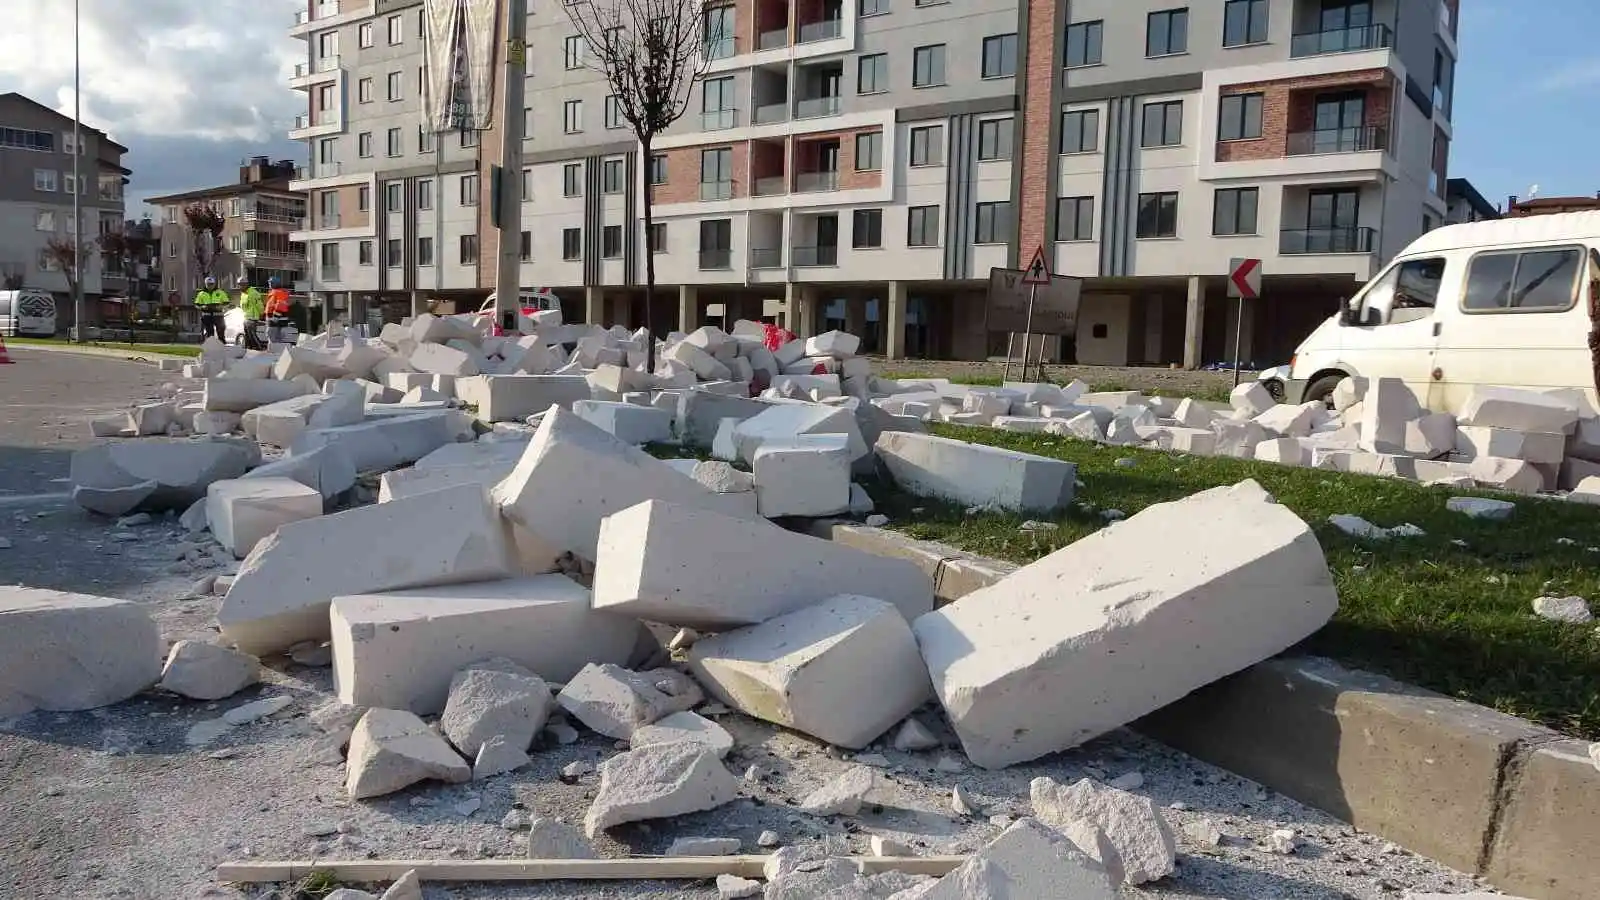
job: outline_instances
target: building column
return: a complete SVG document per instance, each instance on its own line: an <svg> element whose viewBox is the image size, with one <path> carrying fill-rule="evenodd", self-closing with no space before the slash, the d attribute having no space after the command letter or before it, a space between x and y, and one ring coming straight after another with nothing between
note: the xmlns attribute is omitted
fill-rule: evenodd
<svg viewBox="0 0 1600 900"><path fill-rule="evenodd" d="M886 302L882 319L885 355L889 359L904 359L904 351L906 320L906 291L904 282L890 281L888 285Z"/></svg>
<svg viewBox="0 0 1600 900"><path fill-rule="evenodd" d="M332 303L330 294L324 293L321 297L322 327L322 331L327 331L332 318Z"/></svg>
<svg viewBox="0 0 1600 900"><path fill-rule="evenodd" d="M418 317L427 310L423 299L423 295L421 291L412 291L410 298L410 314L412 318Z"/></svg>
<svg viewBox="0 0 1600 900"><path fill-rule="evenodd" d="M1190 370L1198 369L1202 364L1203 329L1205 314L1205 301L1204 280L1202 276L1190 276L1187 282L1187 300L1185 324L1184 367Z"/></svg>
<svg viewBox="0 0 1600 900"><path fill-rule="evenodd" d="M585 314L585 323L604 325L605 310L603 289L597 286L587 286L584 290Z"/></svg>
<svg viewBox="0 0 1600 900"><path fill-rule="evenodd" d="M850 296L845 299L845 331L861 337L865 332L867 305L867 298L858 296Z"/></svg>
<svg viewBox="0 0 1600 900"><path fill-rule="evenodd" d="M805 339L815 336L817 314L815 289L810 286L788 282L786 286L787 314L785 327L796 334L798 338Z"/></svg>
<svg viewBox="0 0 1600 900"><path fill-rule="evenodd" d="M679 285L679 303L678 330L687 334L698 328L700 319L697 287L690 285Z"/></svg>

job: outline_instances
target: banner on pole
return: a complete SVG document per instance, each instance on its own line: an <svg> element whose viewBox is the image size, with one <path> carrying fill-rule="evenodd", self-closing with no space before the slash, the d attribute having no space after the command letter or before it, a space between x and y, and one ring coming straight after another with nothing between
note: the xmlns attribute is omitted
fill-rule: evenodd
<svg viewBox="0 0 1600 900"><path fill-rule="evenodd" d="M1032 321L1032 333L1038 335L1075 336L1081 291L1082 279L1052 274L1047 283L1032 285L1026 283L1026 271L995 267L990 270L986 309L986 329L991 332L1024 333L1027 329L1029 294L1036 291Z"/></svg>

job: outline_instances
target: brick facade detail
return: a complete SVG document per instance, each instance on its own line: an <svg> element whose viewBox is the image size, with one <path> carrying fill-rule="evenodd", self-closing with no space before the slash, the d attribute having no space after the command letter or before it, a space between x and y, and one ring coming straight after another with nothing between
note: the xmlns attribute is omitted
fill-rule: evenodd
<svg viewBox="0 0 1600 900"><path fill-rule="evenodd" d="M749 141L730 143L716 143L668 149L660 152L666 157L666 182L653 187L653 202L657 204L701 203L700 191L702 158L702 151L727 148L732 149L731 160L732 198L748 197L750 193L749 170Z"/></svg>
<svg viewBox="0 0 1600 900"><path fill-rule="evenodd" d="M1029 0L1026 15L1028 39L1021 83L1023 130L1022 145L1015 176L1020 180L1018 190L1018 267L1026 266L1035 248L1047 243L1046 224L1051 199L1052 167L1057 164L1050 138L1057 105L1053 101L1054 87L1060 74L1056 67L1055 49L1059 41L1056 0Z"/></svg>
<svg viewBox="0 0 1600 900"><path fill-rule="evenodd" d="M1386 69L1371 69L1312 77L1230 85L1221 88L1221 96L1262 93L1262 137L1255 139L1216 142L1216 159L1220 162L1275 159L1289 155L1289 135L1313 130L1317 94L1344 91L1363 91L1365 95L1364 126L1384 128L1393 139L1392 104L1396 86L1392 74ZM1217 123L1202 123L1202 128L1216 133Z"/></svg>
<svg viewBox="0 0 1600 900"><path fill-rule="evenodd" d="M791 156L795 173L814 172L818 170L817 156L820 143L831 139L839 142L838 165L838 190L851 190L877 188L882 182L882 165L887 161L880 159L880 169L857 170L856 165L856 139L859 134L880 134L880 158L883 151L881 140L881 128L861 128L833 132L811 133L793 138Z"/></svg>

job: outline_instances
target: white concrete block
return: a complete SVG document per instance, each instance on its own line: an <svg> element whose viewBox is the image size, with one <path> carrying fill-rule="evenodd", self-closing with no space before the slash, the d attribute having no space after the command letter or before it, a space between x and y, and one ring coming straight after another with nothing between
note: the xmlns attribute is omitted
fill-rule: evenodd
<svg viewBox="0 0 1600 900"><path fill-rule="evenodd" d="M1501 387L1484 386L1474 388L1459 412L1458 419L1462 425L1488 427L1527 432L1549 432L1567 434L1574 430L1579 416L1578 410L1570 399L1551 394Z"/></svg>
<svg viewBox="0 0 1600 900"><path fill-rule="evenodd" d="M1051 510L1072 501L1076 476L1076 465L1066 461L928 435L889 431L880 436L875 449L878 456L897 484L912 493L969 505L989 505L1008 510Z"/></svg>
<svg viewBox="0 0 1600 900"><path fill-rule="evenodd" d="M339 595L501 578L513 573L514 562L505 530L495 510L477 485L462 485L407 499L355 509L283 525L274 535L258 544L245 560L217 615L224 636L244 651L259 654L281 650L301 640L328 638L328 604Z"/></svg>
<svg viewBox="0 0 1600 900"><path fill-rule="evenodd" d="M331 612L335 689L342 702L410 710L425 715L444 709L452 676L459 669L487 658L504 657L549 681L566 682L588 663L626 663L643 629L635 619L592 613L587 589L562 575L537 576L418 589L342 595L333 600Z"/></svg>
<svg viewBox="0 0 1600 900"><path fill-rule="evenodd" d="M280 354L273 368L273 375L278 381L287 382L302 374L309 375L320 383L324 379L337 379L349 374L340 362L338 355L334 353L299 347L288 347Z"/></svg>
<svg viewBox="0 0 1600 900"><path fill-rule="evenodd" d="M664 354L664 358L685 366L692 370L699 379L707 381L720 381L729 380L732 374L729 367L704 350L686 341L671 345Z"/></svg>
<svg viewBox="0 0 1600 900"><path fill-rule="evenodd" d="M339 447L358 471L383 471L411 463L441 447L455 442L460 431L457 417L450 410L431 410L416 413L379 418L344 427L304 430L290 445L290 456L298 456L323 447Z"/></svg>
<svg viewBox="0 0 1600 900"><path fill-rule="evenodd" d="M853 334L836 330L832 330L804 340L804 357L830 357L842 360L856 355L860 345L860 338Z"/></svg>
<svg viewBox="0 0 1600 900"><path fill-rule="evenodd" d="M1404 450L1409 454L1431 459L1448 454L1456 449L1458 440L1456 419L1448 413L1432 413L1407 423Z"/></svg>
<svg viewBox="0 0 1600 900"><path fill-rule="evenodd" d="M407 371L405 372L392 372L387 374L384 379L385 385L393 390L399 391L404 394L420 388L432 393L433 375L429 373Z"/></svg>
<svg viewBox="0 0 1600 900"><path fill-rule="evenodd" d="M1166 429L1169 436L1170 449L1175 452L1192 454L1202 456L1211 456L1216 454L1217 446L1217 434L1209 428L1192 428L1170 427Z"/></svg>
<svg viewBox="0 0 1600 900"><path fill-rule="evenodd" d="M1218 417L1215 411L1198 401L1189 398L1185 398L1179 402L1173 413L1172 417L1185 427L1196 429L1208 429L1213 421Z"/></svg>
<svg viewBox="0 0 1600 900"><path fill-rule="evenodd" d="M480 486L488 497L494 486L512 472L514 462L507 461L472 465L421 467L416 466L384 472L380 479L378 503L386 503L462 484L474 484Z"/></svg>
<svg viewBox="0 0 1600 900"><path fill-rule="evenodd" d="M1236 420L1218 419L1213 422L1211 427L1216 437L1213 455L1249 459L1254 458L1254 447L1272 436L1267 431L1252 420Z"/></svg>
<svg viewBox="0 0 1600 900"><path fill-rule="evenodd" d="M324 498L318 490L286 477L262 477L220 480L208 487L206 513L212 536L237 558L244 559L254 547L284 524L322 515Z"/></svg>
<svg viewBox="0 0 1600 900"><path fill-rule="evenodd" d="M418 385L407 390L397 402L409 405L424 403L445 401L449 398L429 387Z"/></svg>
<svg viewBox="0 0 1600 900"><path fill-rule="evenodd" d="M748 419L770 408L771 404L758 400L720 395L698 390L686 390L679 394L675 423L679 437L691 446L710 447L723 418Z"/></svg>
<svg viewBox="0 0 1600 900"><path fill-rule="evenodd" d="M444 374L460 376L474 376L479 374L480 370L476 360L471 356L457 348L435 343L419 343L407 360L409 365L418 372L434 374Z"/></svg>
<svg viewBox="0 0 1600 900"><path fill-rule="evenodd" d="M1242 383L1233 388L1229 398L1234 411L1252 418L1261 414L1276 405L1270 394L1262 384L1253 381Z"/></svg>
<svg viewBox="0 0 1600 900"><path fill-rule="evenodd" d="M609 400L618 400L623 393L649 389L651 379L647 374L633 369L615 365L603 365L585 375L591 390L591 395L594 399Z"/></svg>
<svg viewBox="0 0 1600 900"><path fill-rule="evenodd" d="M198 434L205 434L228 435L241 427L242 417L239 413L221 412L208 412L193 410L194 414L190 428Z"/></svg>
<svg viewBox="0 0 1600 900"><path fill-rule="evenodd" d="M305 453L287 457L252 470L241 477L247 480L261 478L287 478L318 491L325 500L331 500L351 488L357 475L355 467L343 449L336 446L328 446Z"/></svg>
<svg viewBox="0 0 1600 900"><path fill-rule="evenodd" d="M841 379L837 374L781 374L771 379L770 387L784 393L792 386L801 396L808 397L815 391L819 397L836 397L842 395Z"/></svg>
<svg viewBox="0 0 1600 900"><path fill-rule="evenodd" d="M178 640L172 647L167 657L158 687L191 699L211 701L229 697L260 680L260 664L257 658L231 649L202 641Z"/></svg>
<svg viewBox="0 0 1600 900"><path fill-rule="evenodd" d="M1510 518L1517 505L1512 502L1487 498L1464 496L1456 496L1448 499L1446 505L1447 510L1464 514L1469 518L1493 521L1502 521Z"/></svg>
<svg viewBox="0 0 1600 900"><path fill-rule="evenodd" d="M1298 438L1280 438L1264 441L1254 447L1255 458L1262 461L1294 466L1309 466L1311 461L1311 450Z"/></svg>
<svg viewBox="0 0 1600 900"><path fill-rule="evenodd" d="M601 526L593 599L595 608L664 623L709 630L755 624L843 593L857 593L888 600L910 619L932 608L932 586L928 576L909 561L885 558L785 530L766 522L737 519L701 509L653 500L609 516ZM706 552L717 553L718 565L705 565Z"/></svg>
<svg viewBox="0 0 1600 900"><path fill-rule="evenodd" d="M733 439L739 459L751 462L762 443L768 440L785 440L805 435L824 434L841 434L847 437L852 461L867 454L869 450L862 436L853 405L834 406L799 402L773 404L757 415L740 422L734 430Z"/></svg>
<svg viewBox="0 0 1600 900"><path fill-rule="evenodd" d="M325 401L309 412L306 420L308 428L316 429L340 427L357 424L364 421L365 391L358 389L331 390ZM341 384L353 384L353 382L335 382Z"/></svg>
<svg viewBox="0 0 1600 900"><path fill-rule="evenodd" d="M915 621L913 626L937 692L970 758L983 767L998 768L1075 746L1154 710L1203 685L1278 653L1322 627L1339 606L1320 546L1306 524L1250 480L1148 508ZM1154 546L1183 547L1183 566L1151 567L1147 551ZM1137 688L1130 685L1128 672L1138 672Z"/></svg>
<svg viewBox="0 0 1600 900"><path fill-rule="evenodd" d="M110 515L121 515L137 506L150 511L183 510L204 497L209 483L242 475L260 461L260 452L255 443L243 438L209 437L189 440L170 440L153 438L96 445L72 453L69 472L75 502L84 508ZM125 509L113 510L119 499L132 501ZM123 498L117 495L135 488Z"/></svg>
<svg viewBox="0 0 1600 900"><path fill-rule="evenodd" d="M140 605L110 598L14 586L0 586L0 718L23 715L34 710L75 711L110 705L128 699L153 684L161 672L163 647L158 627Z"/></svg>
<svg viewBox="0 0 1600 900"><path fill-rule="evenodd" d="M1532 494L1548 489L1543 475L1528 461L1488 456L1479 456L1470 461L1468 473L1473 480L1482 486L1515 492Z"/></svg>
<svg viewBox="0 0 1600 900"><path fill-rule="evenodd" d="M1311 404L1295 405L1277 404L1254 417L1255 422L1269 432L1280 437L1295 438L1309 436L1315 421L1315 405Z"/></svg>
<svg viewBox="0 0 1600 900"><path fill-rule="evenodd" d="M1046 426L1046 432L1098 443L1105 440L1105 434L1095 415L1086 411L1067 419L1053 418L1049 420L1052 424Z"/></svg>
<svg viewBox="0 0 1600 900"><path fill-rule="evenodd" d="M1062 420L1042 417L1010 416L996 416L990 425L998 430L1022 433L1045 433L1052 423L1058 423Z"/></svg>
<svg viewBox="0 0 1600 900"><path fill-rule="evenodd" d="M307 390L301 383L266 379L228 379L206 378L204 385L204 396L202 401L205 411L245 413L255 408L305 394Z"/></svg>
<svg viewBox="0 0 1600 900"><path fill-rule="evenodd" d="M1108 873L1063 834L1030 818L1021 818L1010 825L994 840L928 889L913 888L913 900L1022 900L1026 898L1066 898L1073 900L1115 900L1119 895Z"/></svg>
<svg viewBox="0 0 1600 900"><path fill-rule="evenodd" d="M636 445L650 443L666 442L672 439L672 414L664 410L623 402L614 402L595 400L580 400L572 403L572 410L576 415L627 443Z"/></svg>
<svg viewBox="0 0 1600 900"><path fill-rule="evenodd" d="M780 367L791 365L806 355L805 340L793 340L780 345L773 353L775 359Z"/></svg>
<svg viewBox="0 0 1600 900"><path fill-rule="evenodd" d="M932 696L912 631L897 608L883 600L843 594L750 627L703 639L691 649L690 666L701 685L723 702L750 715L810 734L833 745L861 749L887 732Z"/></svg>
<svg viewBox="0 0 1600 900"><path fill-rule="evenodd" d="M1343 412L1362 401L1368 389L1369 379L1357 376L1349 376L1339 381L1335 387L1332 397L1333 408L1339 412Z"/></svg>
<svg viewBox="0 0 1600 900"><path fill-rule="evenodd" d="M766 439L755 452L752 467L759 512L763 517L800 516L818 517L840 514L849 509L852 459L848 438L845 434L816 434L783 439Z"/></svg>
<svg viewBox="0 0 1600 900"><path fill-rule="evenodd" d="M716 808L735 799L738 793L739 782L712 752L692 743L654 744L612 757L600 765L600 785L585 819L585 832L592 839L606 829L629 822L677 816Z"/></svg>
<svg viewBox="0 0 1600 900"><path fill-rule="evenodd" d="M1030 782L1030 800L1034 813L1043 823L1057 827L1085 824L1099 829L1114 849L1125 883L1132 885L1158 880L1172 873L1176 867L1176 837L1152 799L1084 778L1069 786L1060 784L1047 777L1037 777Z"/></svg>
<svg viewBox="0 0 1600 900"><path fill-rule="evenodd" d="M533 414L542 412L554 405L569 409L574 401L590 399L589 383L584 377L572 375L484 375L471 378L461 378L456 383L456 396L464 402L476 406L478 417L486 421L519 421Z"/></svg>
<svg viewBox="0 0 1600 900"><path fill-rule="evenodd" d="M471 779L471 769L441 737L416 716L404 711L385 709L371 709L361 718L351 737L348 756L346 790L351 799L369 798L394 792L421 781L431 779L451 783L464 783Z"/></svg>
<svg viewBox="0 0 1600 900"><path fill-rule="evenodd" d="M636 727L629 738L630 748L635 749L658 744L687 743L696 744L716 754L718 758L725 758L733 748L734 741L731 735L718 724L691 711L681 711L667 715L652 723Z"/></svg>
<svg viewBox="0 0 1600 900"><path fill-rule="evenodd" d="M1471 460L1481 456L1499 457L1523 460L1533 463L1560 464L1565 456L1566 436L1558 432L1516 431L1502 428L1479 426L1461 426L1456 431L1455 449L1466 459Z"/></svg>

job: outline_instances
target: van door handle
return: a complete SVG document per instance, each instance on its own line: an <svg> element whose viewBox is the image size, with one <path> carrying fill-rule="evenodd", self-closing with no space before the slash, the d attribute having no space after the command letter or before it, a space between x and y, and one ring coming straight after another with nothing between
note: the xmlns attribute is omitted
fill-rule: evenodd
<svg viewBox="0 0 1600 900"><path fill-rule="evenodd" d="M1434 321L1432 329L1432 336L1436 337L1440 336L1441 332L1441 323Z"/></svg>

